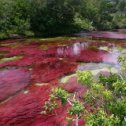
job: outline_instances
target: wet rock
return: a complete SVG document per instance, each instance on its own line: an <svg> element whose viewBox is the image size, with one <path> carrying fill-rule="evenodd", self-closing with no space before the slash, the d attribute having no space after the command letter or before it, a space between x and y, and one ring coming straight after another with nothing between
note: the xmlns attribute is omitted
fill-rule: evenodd
<svg viewBox="0 0 126 126"><path fill-rule="evenodd" d="M98 73L98 77L100 75L108 77L112 74L111 73L107 71L102 71Z"/></svg>
<svg viewBox="0 0 126 126"><path fill-rule="evenodd" d="M6 70L1 70L0 73L0 101L4 100L9 97L13 95L17 92L23 89L30 84L30 75L29 71L28 71L24 69L10 69Z"/></svg>
<svg viewBox="0 0 126 126"><path fill-rule="evenodd" d="M85 64L83 66L83 64L79 66L78 65L78 70L96 70L106 68L110 68L116 66L114 64L110 64L100 63L89 63Z"/></svg>
<svg viewBox="0 0 126 126"><path fill-rule="evenodd" d="M71 77L76 77L76 74L71 74L73 75L66 76L61 78L60 81L62 83L67 83Z"/></svg>
<svg viewBox="0 0 126 126"><path fill-rule="evenodd" d="M95 78L100 72L104 71L109 72L111 71L107 68L102 68L104 69L100 69L91 71Z"/></svg>
<svg viewBox="0 0 126 126"><path fill-rule="evenodd" d="M114 73L118 73L119 71L120 66L116 64L112 64L98 63L86 63L88 64L78 66L78 70L82 70L81 71L85 70L86 71L87 70L91 71L93 75L97 75L100 71L106 71Z"/></svg>
<svg viewBox="0 0 126 126"><path fill-rule="evenodd" d="M69 92L72 93L76 93L77 95L77 97L81 98L85 95L83 94L86 93L87 89L88 88L84 85L78 83L77 78L78 77L71 77L67 83L63 85L63 88Z"/></svg>

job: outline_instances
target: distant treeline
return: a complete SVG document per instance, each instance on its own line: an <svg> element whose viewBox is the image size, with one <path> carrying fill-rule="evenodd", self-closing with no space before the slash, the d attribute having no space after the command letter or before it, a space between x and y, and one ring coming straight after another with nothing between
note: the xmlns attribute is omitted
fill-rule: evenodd
<svg viewBox="0 0 126 126"><path fill-rule="evenodd" d="M56 35L67 34L75 32L77 32L84 29L87 30L108 30L118 28L122 28L126 27L126 0L0 0L0 38L5 38L11 35L17 34L18 35L23 35L28 36L33 35L38 36L49 35L47 36Z"/></svg>

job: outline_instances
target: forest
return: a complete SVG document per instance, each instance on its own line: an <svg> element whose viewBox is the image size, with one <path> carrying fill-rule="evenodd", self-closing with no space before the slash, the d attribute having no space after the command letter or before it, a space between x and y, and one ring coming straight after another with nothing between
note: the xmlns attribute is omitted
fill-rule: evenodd
<svg viewBox="0 0 126 126"><path fill-rule="evenodd" d="M0 0L0 126L126 126L126 0Z"/></svg>
<svg viewBox="0 0 126 126"><path fill-rule="evenodd" d="M126 26L126 0L8 0L0 0L0 38L2 39L15 36L50 36L67 35L72 33L76 33L80 31L104 30L109 30L121 28L125 28Z"/></svg>

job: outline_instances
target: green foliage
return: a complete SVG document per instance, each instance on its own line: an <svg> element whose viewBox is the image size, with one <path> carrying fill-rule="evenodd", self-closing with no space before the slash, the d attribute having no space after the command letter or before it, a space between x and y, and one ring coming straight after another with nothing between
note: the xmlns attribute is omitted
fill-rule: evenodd
<svg viewBox="0 0 126 126"><path fill-rule="evenodd" d="M78 81L83 84L87 84L85 85L90 86L93 79L92 73L89 71L77 71L76 74L77 72Z"/></svg>
<svg viewBox="0 0 126 126"><path fill-rule="evenodd" d="M126 56L124 54L122 57L121 55L118 59L119 63L120 62L122 69L122 70L126 70Z"/></svg>
<svg viewBox="0 0 126 126"><path fill-rule="evenodd" d="M62 104L64 105L67 101L67 99L69 95L67 92L68 91L66 91L61 88L55 88L53 91L54 95L60 99L61 99Z"/></svg>
<svg viewBox="0 0 126 126"><path fill-rule="evenodd" d="M109 29L126 27L126 4L125 0L116 1L114 0L8 0L0 0L0 38L4 38L11 35L11 34L26 35L33 35L33 33L36 35L54 35L67 34L72 32L77 32L84 29L90 30L95 29L100 29L104 30Z"/></svg>
<svg viewBox="0 0 126 126"><path fill-rule="evenodd" d="M92 23L89 19L85 18L77 13L77 15L76 13L74 19L75 25L76 25L82 29L84 29L93 30L94 28L92 25Z"/></svg>
<svg viewBox="0 0 126 126"><path fill-rule="evenodd" d="M96 113L87 114L89 115L85 117L86 119L86 126L118 126L119 122L119 121L118 117L116 117L112 114L113 115L108 115L103 109L99 109L99 111L98 109Z"/></svg>
<svg viewBox="0 0 126 126"><path fill-rule="evenodd" d="M99 82L103 84L105 86L110 89L112 88L112 84L118 80L119 76L119 75L111 73L109 76L105 76L101 74L99 77Z"/></svg>
<svg viewBox="0 0 126 126"><path fill-rule="evenodd" d="M113 97L112 92L106 89L105 88L102 84L93 83L90 88L84 96L84 99L86 103L90 104L90 106L98 108L100 107L104 107L106 104L107 103L113 99Z"/></svg>
<svg viewBox="0 0 126 126"><path fill-rule="evenodd" d="M124 100L119 100L110 104L109 109L114 115L118 116L119 120L120 118L120 122L119 126L125 126L126 124L126 98L122 99Z"/></svg>
<svg viewBox="0 0 126 126"><path fill-rule="evenodd" d="M32 29L36 34L40 34L55 35L55 34L57 35L67 33L73 32L71 31L76 30L75 27L74 23L74 19L75 9L78 5L74 4L73 1L75 0L51 0L35 1L33 0L35 3L36 4L34 14L33 13L31 21ZM40 8L36 8L37 6Z"/></svg>
<svg viewBox="0 0 126 126"><path fill-rule="evenodd" d="M69 113L71 115L78 115L76 116L81 117L82 112L84 112L84 108L83 104L79 101L78 100L74 100L72 103L72 107L70 108Z"/></svg>
<svg viewBox="0 0 126 126"><path fill-rule="evenodd" d="M53 94L51 96L50 94L49 100L45 102L44 107L42 108L45 110L40 113L42 114L47 114L51 112L57 107L56 98Z"/></svg>
<svg viewBox="0 0 126 126"><path fill-rule="evenodd" d="M118 80L117 82L113 83L114 91L114 92L118 97L121 96L119 97L126 96L126 80Z"/></svg>
<svg viewBox="0 0 126 126"><path fill-rule="evenodd" d="M112 15L113 11L111 10L114 10L114 6L111 1L107 0L84 0L84 3L82 5L82 9L83 11L81 12L82 16L89 20L91 23L92 21L92 26L96 28L94 29L103 29L101 30L112 29L113 27L113 22L112 24L113 17Z"/></svg>
<svg viewBox="0 0 126 126"><path fill-rule="evenodd" d="M110 74L110 76L106 76L100 75L98 79L99 80L94 79L90 71L77 71L78 81L83 84L87 84L86 85L88 89L86 93L83 98L83 99L80 100L76 95L77 94L70 94L66 91L63 89L58 87L58 88L53 89L53 93L52 95L53 97L49 99L50 100L45 103L45 111L50 112L56 107L56 103L54 102L56 99L60 99L63 105L67 103L71 106L68 111L68 112L71 116L70 117L69 123L75 119L76 121L76 125L78 125L78 119L84 117L86 120L86 126L125 126L126 124L126 82L125 78L121 78L119 74ZM121 64L125 63L126 59L126 58L121 58L118 60L122 63ZM90 108L86 109L86 107L87 106Z"/></svg>
<svg viewBox="0 0 126 126"><path fill-rule="evenodd" d="M123 69L120 70L120 73L116 74L112 74L112 73L108 76L99 75L98 81L92 78L91 81L89 75L88 77L86 76L89 80L90 81L90 85L86 85L88 86L88 89L85 95L84 96L84 104L88 105L92 112L94 113L86 112L85 111L86 125L89 126L125 126L126 124L126 76L123 75L124 72L125 74L126 68L125 64L126 62L126 57L125 56L119 57L119 62ZM81 80L85 80L85 75L83 72L79 72L78 77L81 82L85 82Z"/></svg>
<svg viewBox="0 0 126 126"><path fill-rule="evenodd" d="M117 27L121 28L126 27L126 12L125 14L126 10L126 1L124 0L118 0L114 1L114 0L113 1L115 4L116 13L113 14L113 22Z"/></svg>
<svg viewBox="0 0 126 126"><path fill-rule="evenodd" d="M102 92L103 98L105 99L105 103L107 101L111 101L113 99L112 92L108 90L106 90Z"/></svg>
<svg viewBox="0 0 126 126"><path fill-rule="evenodd" d="M44 111L41 112L41 114L47 114L53 111L57 106L57 100L60 99L62 103L62 105L66 104L66 103L70 105L71 106L68 111L68 112L72 117L67 118L69 124L70 122L70 125L73 120L73 117L76 116L76 126L78 126L78 119L82 117L81 116L84 111L84 105L77 99L75 93L72 99L71 96L73 95L68 94L68 92L63 89L59 87L57 87L52 90L52 94L50 95L49 100L45 102L45 104L43 108L44 108Z"/></svg>
<svg viewBox="0 0 126 126"><path fill-rule="evenodd" d="M30 0L26 1L27 0L0 0L0 27L1 38L4 38L5 35L6 37L12 35L10 34L14 34L25 35L29 30L30 32ZM1 35L3 32L4 36L2 35Z"/></svg>

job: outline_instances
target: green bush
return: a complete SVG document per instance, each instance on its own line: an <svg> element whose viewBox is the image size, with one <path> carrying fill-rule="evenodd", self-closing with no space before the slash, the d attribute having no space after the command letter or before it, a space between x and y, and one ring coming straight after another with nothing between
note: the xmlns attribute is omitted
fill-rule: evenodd
<svg viewBox="0 0 126 126"><path fill-rule="evenodd" d="M75 25L76 25L82 29L93 30L95 28L92 26L92 22L90 20L83 17L77 13L77 15L76 13L74 19Z"/></svg>
<svg viewBox="0 0 126 126"><path fill-rule="evenodd" d="M93 113L86 115L85 119L86 117L86 126L118 126L119 122L119 120L117 116L116 118L113 114L111 115L107 114L103 109L100 109L98 110L94 113Z"/></svg>
<svg viewBox="0 0 126 126"><path fill-rule="evenodd" d="M99 82L103 84L105 86L110 89L112 89L112 84L118 80L120 78L119 75L111 73L109 76L105 76L101 74L100 74L99 78Z"/></svg>
<svg viewBox="0 0 126 126"><path fill-rule="evenodd" d="M8 37L12 34L25 35L26 35L27 32L30 31L30 2L29 0L28 1L24 0L0 0L0 18L1 18L0 22L0 26L1 38Z"/></svg>
<svg viewBox="0 0 126 126"><path fill-rule="evenodd" d="M76 116L81 117L82 112L84 111L84 107L83 104L79 101L78 100L74 100L72 104L72 106L69 110L69 114L72 115L78 115Z"/></svg>
<svg viewBox="0 0 126 126"><path fill-rule="evenodd" d="M125 7L126 3L125 0L117 1L111 0L56 0L4 0L0 0L0 28L1 38L7 37L11 35L11 34L28 35L33 35L33 32L36 36L43 35L49 35L47 36L55 35L70 34L74 32L77 32L81 30L91 30L98 29L103 30L112 29L118 27L126 27L126 16L125 11L126 11Z"/></svg>
<svg viewBox="0 0 126 126"><path fill-rule="evenodd" d="M83 84L85 84L89 86L91 85L93 78L92 73L89 71L77 71L76 74L77 72L78 81Z"/></svg>
<svg viewBox="0 0 126 126"><path fill-rule="evenodd" d="M114 102L113 102L109 105L109 109L114 115L118 116L119 120L120 120L119 125L120 126L125 126L126 124L126 98L121 99L123 100L118 100Z"/></svg>
<svg viewBox="0 0 126 126"><path fill-rule="evenodd" d="M120 70L120 73L116 74L112 74L112 73L108 76L106 76L100 75L98 79L98 80L93 79L90 72L85 71L80 72L82 71L77 72L79 82L84 83L84 82L88 82L88 84L86 84L88 88L83 100L85 105L88 105L90 109L86 112L85 110L86 125L89 126L125 126L126 124L126 77L122 75L122 70L125 74L126 66L125 67L126 60L125 56L119 58L119 61L123 69ZM94 113L90 113L90 111L92 112Z"/></svg>
<svg viewBox="0 0 126 126"><path fill-rule="evenodd" d="M62 104L64 105L67 101L67 99L69 95L67 92L68 91L66 91L61 88L55 88L53 91L54 95L60 99L61 99Z"/></svg>

